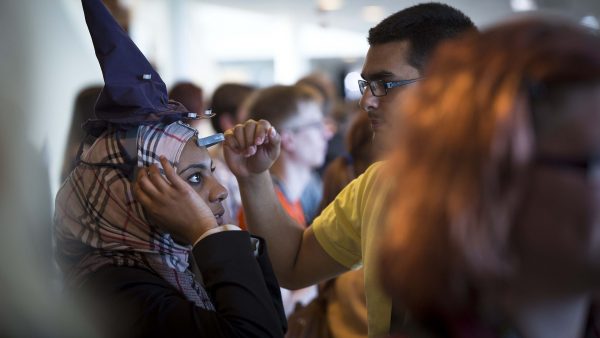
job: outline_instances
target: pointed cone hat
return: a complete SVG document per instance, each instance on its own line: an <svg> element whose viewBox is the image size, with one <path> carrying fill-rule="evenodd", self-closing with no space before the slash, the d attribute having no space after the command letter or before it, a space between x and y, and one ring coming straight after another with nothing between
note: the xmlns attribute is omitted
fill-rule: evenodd
<svg viewBox="0 0 600 338"><path fill-rule="evenodd" d="M85 18L93 43L96 55L103 74L104 82L104 87L98 98L95 108L96 120L86 124L85 129L96 129L105 127L109 124L117 124L134 126L142 124L161 122L169 123L187 117L189 110L179 103L168 99L166 86L159 75L100 0L82 0Z"/></svg>

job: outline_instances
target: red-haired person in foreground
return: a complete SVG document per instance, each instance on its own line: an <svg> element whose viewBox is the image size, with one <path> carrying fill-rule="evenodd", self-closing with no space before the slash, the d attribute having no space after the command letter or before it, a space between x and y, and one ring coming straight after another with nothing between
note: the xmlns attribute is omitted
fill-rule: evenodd
<svg viewBox="0 0 600 338"><path fill-rule="evenodd" d="M401 337L522 337L530 338L587 337L597 333L590 321L591 296L600 286L600 106L600 39L577 26L557 19L529 18L501 25L441 48L433 58L424 80L408 95L399 118L398 146L393 163L388 169L396 186L394 201L388 207L388 227L380 242L381 281L394 298L408 308L417 326L403 329Z"/></svg>

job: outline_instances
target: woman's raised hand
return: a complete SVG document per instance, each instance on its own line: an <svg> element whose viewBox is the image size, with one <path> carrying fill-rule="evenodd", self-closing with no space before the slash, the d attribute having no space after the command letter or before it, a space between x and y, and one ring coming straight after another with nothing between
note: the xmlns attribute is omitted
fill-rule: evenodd
<svg viewBox="0 0 600 338"><path fill-rule="evenodd" d="M134 187L135 198L141 203L150 219L157 225L170 234L176 239L186 244L194 244L204 232L217 226L217 222L211 210L202 198L184 180L180 178L166 158L162 156L159 158L166 176L162 176L157 166L153 165L148 168L140 168Z"/></svg>

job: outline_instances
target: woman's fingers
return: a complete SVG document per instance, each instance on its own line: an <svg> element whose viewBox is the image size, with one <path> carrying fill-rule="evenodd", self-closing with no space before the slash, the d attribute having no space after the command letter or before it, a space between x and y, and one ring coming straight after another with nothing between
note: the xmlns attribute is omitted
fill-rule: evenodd
<svg viewBox="0 0 600 338"><path fill-rule="evenodd" d="M148 196L137 184L134 189L136 200L141 203L141 204L144 208L148 210L152 210L153 203L153 199Z"/></svg>
<svg viewBox="0 0 600 338"><path fill-rule="evenodd" d="M162 165L165 175L167 179L175 189L181 189L186 187L187 185L177 174L175 170L170 163L164 156L160 156L160 161Z"/></svg>
<svg viewBox="0 0 600 338"><path fill-rule="evenodd" d="M150 196L157 196L162 195L155 186L148 176L148 172L146 168L140 168L137 175L136 182L134 186L134 191L136 195L141 192Z"/></svg>
<svg viewBox="0 0 600 338"><path fill-rule="evenodd" d="M165 193L170 188L170 184L169 183L166 179L161 173L157 165L153 164L149 166L148 171L148 176L149 180L153 183L156 189L162 193Z"/></svg>

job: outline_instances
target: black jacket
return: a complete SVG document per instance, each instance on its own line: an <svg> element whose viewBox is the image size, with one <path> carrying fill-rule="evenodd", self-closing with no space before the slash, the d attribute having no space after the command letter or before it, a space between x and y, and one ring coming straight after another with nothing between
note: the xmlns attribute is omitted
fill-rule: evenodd
<svg viewBox="0 0 600 338"><path fill-rule="evenodd" d="M283 337L287 325L283 309L279 287L267 255L265 242L261 240L256 258L251 247L249 234L244 231L226 231L211 235L199 242L192 250L197 266L202 274L204 285L217 311L210 311L199 308L166 281L151 271L142 268L107 266L89 275L82 289L89 292L96 305L99 330L104 331L111 337L199 337L214 338L255 337L260 338Z"/></svg>

